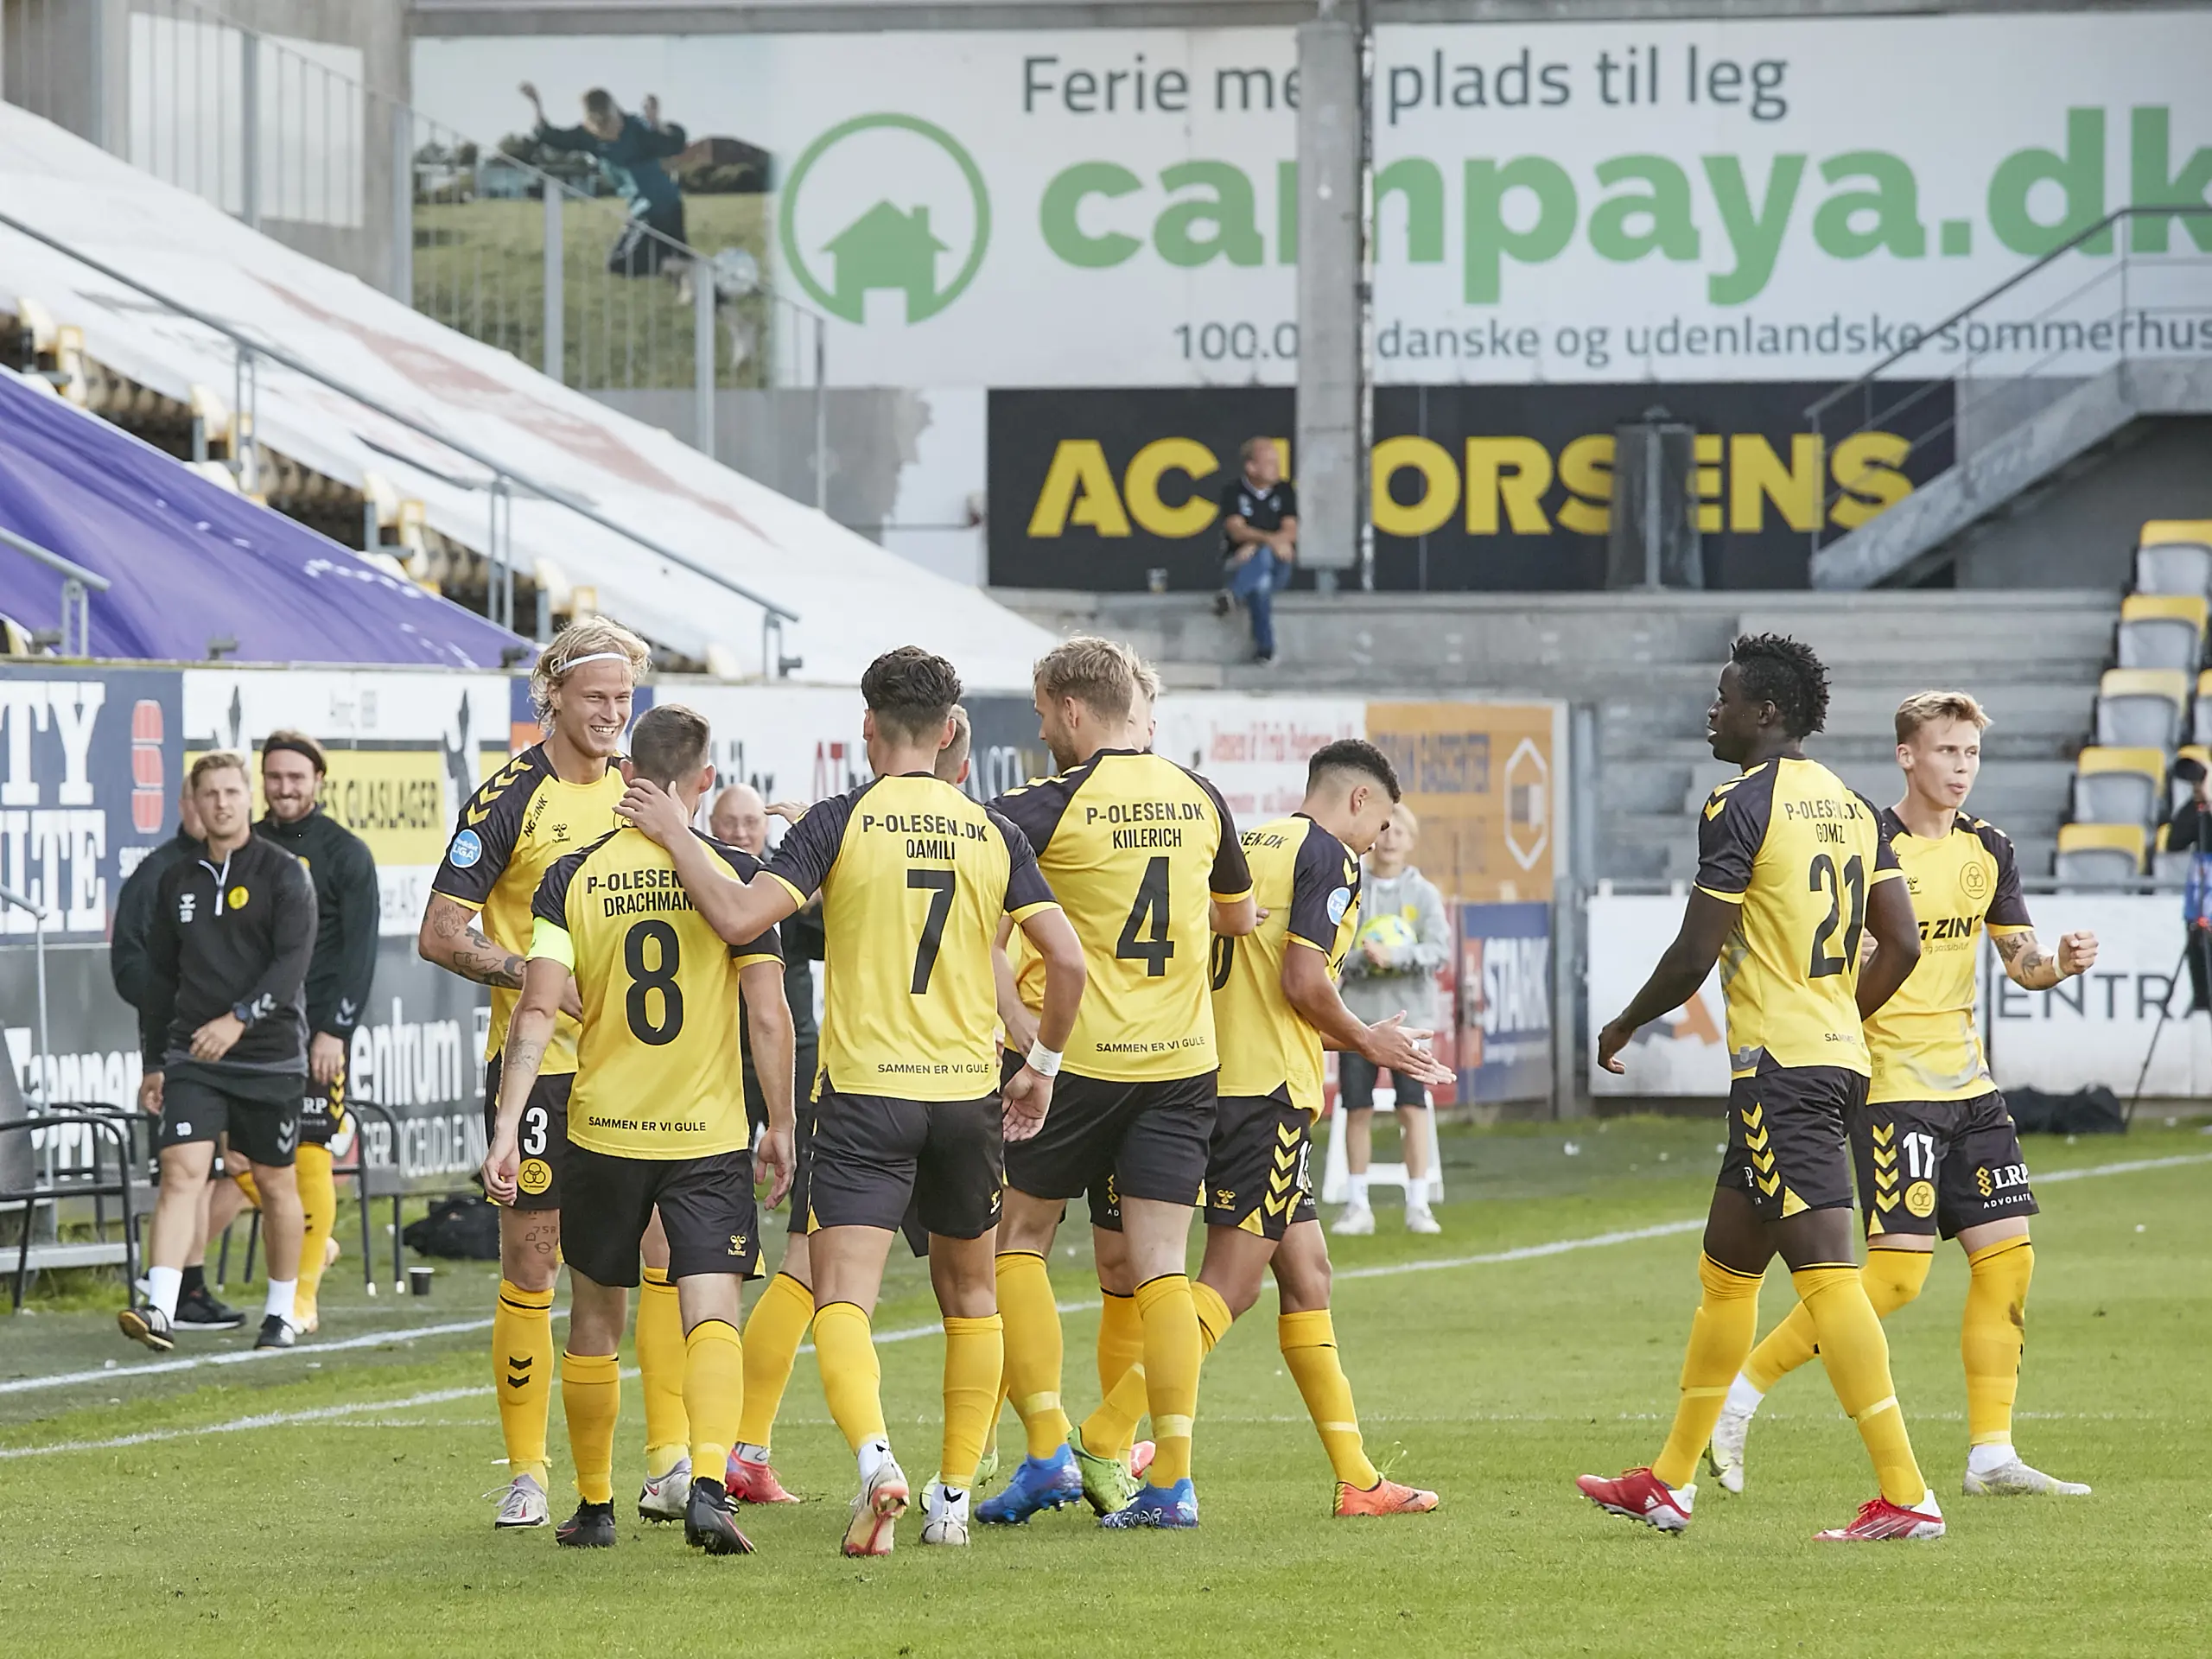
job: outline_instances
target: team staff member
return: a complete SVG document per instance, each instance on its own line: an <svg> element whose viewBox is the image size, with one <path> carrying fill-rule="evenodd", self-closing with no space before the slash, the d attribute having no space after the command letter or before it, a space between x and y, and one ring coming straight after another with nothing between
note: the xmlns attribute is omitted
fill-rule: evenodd
<svg viewBox="0 0 2212 1659"><path fill-rule="evenodd" d="M119 889L111 939L111 976L118 995L141 1014L139 1038L142 1052L149 1035L143 1019L150 980L146 946L153 923L160 880L174 864L200 856L202 830L188 785L179 792L179 830L170 839L149 849ZM181 1288L171 1324L174 1331L237 1330L244 1316L213 1296L205 1284L204 1255L208 1233L208 1204L219 1184L211 1179L203 1194L194 1234L182 1271ZM143 1076L139 1096L141 1108L151 1113L159 1111L161 1079L157 1072Z"/></svg>
<svg viewBox="0 0 2212 1659"><path fill-rule="evenodd" d="M531 697L547 735L504 765L463 807L426 909L417 945L423 957L493 989L485 1084L487 1137L495 1120L501 1053L523 975L536 887L553 861L611 831L625 783L612 765L629 722L634 683L649 661L645 643L613 622L593 617L571 623L540 655L530 675ZM500 1207L501 1278L493 1323L493 1374L511 1477L494 1524L504 1529L547 1524L547 1431L554 1361L551 1306L559 1264L559 1217L578 1028L572 1006L557 1020L518 1134L523 1155L514 1203ZM646 1287L640 1294L639 1354L646 1410L647 1481L639 1508L651 1519L680 1519L689 1501L688 1440L680 1387L683 1355L678 1297L665 1279L666 1255L648 1236Z"/></svg>
<svg viewBox="0 0 2212 1659"><path fill-rule="evenodd" d="M2025 990L2046 990L2094 965L2098 941L2088 931L2063 934L2053 956L2034 934L2009 837L1963 809L1980 766L1980 735L1990 718L1966 692L1927 691L1907 699L1895 713L1897 753L1906 790L1879 821L1922 914L1923 959L1905 984L1866 1025L1872 1071L1867 1105L1853 1116L1850 1131L1869 1243L1862 1275L1876 1313L1884 1317L1917 1297L1928 1276L1937 1236L1959 1240L1970 1268L1960 1344L1966 1373L1969 1441L1965 1495L2088 1494L2089 1486L2056 1478L2025 1464L2012 1445L2012 1416L2022 1360L2024 1307L2034 1259L2028 1218L2037 1211L2017 1131L1992 1077L1980 1039L1975 992L1980 934L1986 930L2010 980ZM1751 1415L1777 1380L1814 1357L1815 1331L1802 1303L1754 1351L1734 1382L1714 1432L1710 1461L1727 1491L1743 1490L1745 1444Z"/></svg>
<svg viewBox="0 0 2212 1659"><path fill-rule="evenodd" d="M1358 861L1389 820L1400 788L1389 760L1365 741L1345 740L1326 745L1310 759L1307 791L1298 813L1245 831L1242 840L1263 921L1249 938L1219 938L1213 949L1212 997L1221 1043L1220 1100L1208 1163L1205 1255L1195 1293L1204 1347L1209 1352L1255 1300L1271 1268L1279 1289L1278 1339L1285 1362L1308 1408L1335 1473L1335 1516L1365 1516L1424 1512L1437 1507L1436 1494L1384 1478L1365 1453L1350 1386L1341 1366L1330 1309L1331 1264L1311 1192L1310 1127L1323 1108L1322 1049L1332 1046L1426 1084L1448 1082L1451 1073L1419 1046L1432 1033L1406 1025L1402 1012L1370 1025L1344 1007L1335 981L1358 926L1362 874ZM1084 1439L1106 1443L1131 1433L1145 1402L1142 1377L1132 1371L1084 1426Z"/></svg>
<svg viewBox="0 0 2212 1659"><path fill-rule="evenodd" d="M1808 646L1783 636L1738 637L1707 715L1713 753L1744 770L1713 791L1700 819L1700 869L1679 935L1627 1008L1600 1032L1597 1057L1611 1071L1637 1030L1690 1000L1726 950L1722 982L1732 1070L1728 1140L1704 1236L1700 1303L1680 1377L1680 1397L1671 1433L1655 1464L1614 1478L1580 1476L1578 1488L1599 1507L1673 1533L1690 1524L1695 1472L1728 1389L1752 1347L1760 1280L1776 1253L1787 1262L1840 1403L1859 1428L1880 1488L1850 1525L1818 1534L1824 1541L1938 1538L1944 1521L1915 1459L1891 1376L1886 1340L1853 1260L1848 1116L1865 1104L1870 1066L1862 1026L1903 986L1922 952L1911 899L1872 805L1803 752L1803 739L1822 728L1828 700L1827 672ZM1872 931L1878 948L1861 967L1861 931Z"/></svg>
<svg viewBox="0 0 2212 1659"><path fill-rule="evenodd" d="M690 835L680 804L649 783L632 783L622 812L670 851L688 893L727 942L751 939L820 893L829 952L822 1065L814 1098L815 1129L803 1193L817 1306L814 1337L830 1408L855 1454L861 1486L842 1547L848 1555L887 1554L910 1491L888 1443L869 1321L892 1239L912 1201L930 1236L931 1272L945 1320L944 1425L938 1478L925 1494L925 1544L966 1544L970 1490L1003 1357L991 1264L1000 1200L1001 1138L1021 1139L1044 1117L1084 985L1081 951L1019 830L932 773L951 736L961 683L950 663L911 645L880 656L862 676L864 740L874 779L814 805L785 836L760 880L736 881ZM999 1092L993 950L1001 916L1011 914L1046 958L1048 985L1039 1036L1027 1062Z"/></svg>
<svg viewBox="0 0 2212 1659"><path fill-rule="evenodd" d="M1216 602L1217 613L1226 617L1235 601L1243 601L1249 613L1256 660L1263 664L1274 659L1275 642L1272 620L1272 595L1288 585L1295 561L1299 525L1295 491L1283 477L1280 448L1271 438L1253 437L1241 446L1242 470L1224 488L1221 499L1224 588Z"/></svg>
<svg viewBox="0 0 2212 1659"><path fill-rule="evenodd" d="M573 982L583 1009L564 1179L561 1238L573 1286L569 1338L563 1365L563 1395L581 1503L556 1535L562 1546L605 1548L615 1543L611 1456L620 1400L617 1351L645 1233L657 1211L662 1220L684 1331L683 1394L690 1436L686 1540L712 1554L749 1554L753 1547L733 1520L722 1477L741 1410L744 1364L739 1333L741 1280L755 1272L760 1255L748 1115L727 1058L738 1033L740 1001L763 1065L768 1115L759 1155L775 1205L790 1185L791 1149L791 1030L775 930L728 947L688 901L664 849L626 825L555 861L535 893L531 957L505 1052L497 1119L484 1169L486 1192L503 1204L516 1197L522 1156L518 1133L543 1058ZM662 704L640 717L631 744L633 772L672 795L689 819L713 781L707 721L683 705ZM697 844L744 880L760 868L751 855L701 836Z"/></svg>
<svg viewBox="0 0 2212 1659"><path fill-rule="evenodd" d="M320 1325L316 1298L335 1221L336 1200L330 1142L345 1127L346 1072L352 1038L366 1007L376 963L380 903L374 861L365 842L329 816L318 803L327 765L321 747L303 733L281 728L270 734L262 745L262 787L267 811L256 827L260 835L294 855L307 869L315 893L319 931L305 985L310 1090L302 1108L296 1171L304 1223L294 1324L310 1333Z"/></svg>
<svg viewBox="0 0 2212 1659"><path fill-rule="evenodd" d="M313 887L296 858L252 833L251 787L243 758L219 750L194 761L189 782L207 838L199 858L174 864L161 879L149 941L144 1070L159 1074L161 1188L149 1244L148 1301L118 1315L124 1334L158 1351L170 1348L183 1266L198 1228L217 1136L249 1161L263 1198L267 1245L268 1294L256 1347L289 1347L302 1222L293 1168L308 1065L304 986L317 925Z"/></svg>
<svg viewBox="0 0 2212 1659"><path fill-rule="evenodd" d="M1189 1466L1199 1356L1198 1319L1185 1270L1188 1230L1205 1174L1218 1065L1205 962L1211 933L1249 933L1255 922L1249 876L1229 810L1210 782L1161 757L1126 747L1138 685L1130 654L1103 638L1075 637L1038 660L1033 692L1042 737L1061 772L1007 792L993 804L1024 832L1084 948L1088 992L1056 1092L1056 1109L1036 1137L1008 1151L1007 1203L997 1262L999 1304L1006 1321L1007 1395L1024 1423L1027 1454L1004 1489L980 1508L988 1524L1018 1524L1087 1495L1101 1515L1195 1513ZM1046 1261L1067 1200L1110 1193L1141 1320L1157 1449L1141 1491L1106 1446L1074 1435L1061 1402L1063 1338ZM1015 1052L1030 1013L1018 1004L1003 1010Z"/></svg>

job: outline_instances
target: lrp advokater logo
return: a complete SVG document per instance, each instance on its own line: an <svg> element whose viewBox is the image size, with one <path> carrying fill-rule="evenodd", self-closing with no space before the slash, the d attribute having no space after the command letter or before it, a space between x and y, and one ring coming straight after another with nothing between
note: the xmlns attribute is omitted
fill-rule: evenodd
<svg viewBox="0 0 2212 1659"><path fill-rule="evenodd" d="M983 259L991 228L988 196L981 172L964 148L943 129L916 117L893 112L856 117L829 130L806 149L794 165L783 192L779 229L785 260L804 291L832 315L856 325L866 321L866 295L887 289L905 294L905 322L915 324L945 308L970 284ZM940 272L957 258L949 279Z"/></svg>

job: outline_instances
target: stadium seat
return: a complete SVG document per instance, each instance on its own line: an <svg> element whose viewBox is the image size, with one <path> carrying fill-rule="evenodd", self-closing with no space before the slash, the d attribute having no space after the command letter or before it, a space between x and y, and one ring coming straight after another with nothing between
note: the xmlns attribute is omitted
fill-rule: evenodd
<svg viewBox="0 0 2212 1659"><path fill-rule="evenodd" d="M2209 602L2203 594L2158 594L2138 593L2123 600L2119 632L2119 666L2125 669L2174 670L2194 673L2201 664Z"/></svg>
<svg viewBox="0 0 2212 1659"><path fill-rule="evenodd" d="M2135 587L2139 592L2153 594L2212 594L2212 520L2202 521L2152 521L2143 525L2135 561Z"/></svg>
<svg viewBox="0 0 2212 1659"><path fill-rule="evenodd" d="M2166 774L2165 753L2158 748L2092 747L2081 751L2072 789L2072 817L2080 824L2119 825L2145 833L2155 822ZM2142 856L2138 833L2137 863Z"/></svg>
<svg viewBox="0 0 2212 1659"><path fill-rule="evenodd" d="M2140 827L2111 823L2070 823L2059 828L2055 873L2062 886L2100 886L2133 881L2139 876L2145 835Z"/></svg>
<svg viewBox="0 0 2212 1659"><path fill-rule="evenodd" d="M2183 714L2190 702L2190 677L2179 671L2124 668L2108 671L2101 677L2094 723L2095 743L2107 747L2171 749L2181 738Z"/></svg>

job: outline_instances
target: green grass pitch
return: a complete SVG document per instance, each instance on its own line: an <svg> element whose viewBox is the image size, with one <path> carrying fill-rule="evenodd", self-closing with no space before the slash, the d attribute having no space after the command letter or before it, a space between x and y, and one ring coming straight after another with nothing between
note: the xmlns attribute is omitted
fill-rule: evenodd
<svg viewBox="0 0 2212 1659"><path fill-rule="evenodd" d="M1332 1522L1328 1467L1277 1352L1266 1297L1207 1363L1196 1454L1204 1526L1194 1535L1103 1534L1080 1511L978 1535L967 1552L925 1552L911 1517L892 1559L855 1564L836 1554L853 1468L803 1356L777 1436L777 1464L805 1505L745 1516L759 1555L709 1561L623 1506L618 1548L575 1558L543 1532L495 1535L483 1494L504 1478L480 1330L378 1342L374 1333L485 1319L489 1268L442 1266L430 1301L364 1299L352 1250L328 1279L322 1337L283 1356L149 1374L89 1299L0 1323L0 1603L16 1654L528 1655L1411 1654L2158 1654L2205 1651L2212 1600L2212 1505L2196 1488L2212 1425L2212 1143L2188 1128L2029 1147L2043 1202L2018 1441L2030 1461L2096 1486L2088 1499L1967 1500L1957 1331L1965 1267L1947 1245L1923 1297L1890 1324L1897 1387L1952 1532L1932 1545L1816 1546L1874 1490L1859 1443L1816 1370L1786 1381L1753 1430L1748 1494L1732 1499L1707 1482L1691 1533L1669 1540L1598 1512L1573 1493L1572 1477L1649 1460L1664 1433L1696 1284L1694 1231L1460 1266L1460 1259L1683 1221L1703 1212L1718 1135L1702 1122L1630 1121L1449 1134L1442 1238L1404 1236L1385 1199L1377 1237L1338 1242L1337 1325L1376 1460L1443 1495L1430 1517ZM895 1446L918 1485L934 1464L940 1344L925 1337L884 1345L884 1389ZM932 1319L925 1275L900 1261L876 1321L886 1333ZM1093 1313L1069 1313L1065 1392L1079 1414L1093 1399ZM626 1382L617 1500L634 1495L642 1447L638 1387ZM1096 1297L1083 1261L1062 1249L1052 1264L1064 1300ZM556 1399L553 1433L556 1512L573 1503ZM2188 1161L2061 1181L2059 1173L2146 1159ZM1767 1282L1761 1328L1781 1317L1789 1288L1778 1271ZM188 1339L184 1357L243 1351L244 1338ZM23 1380L79 1370L100 1374L66 1387L22 1388Z"/></svg>

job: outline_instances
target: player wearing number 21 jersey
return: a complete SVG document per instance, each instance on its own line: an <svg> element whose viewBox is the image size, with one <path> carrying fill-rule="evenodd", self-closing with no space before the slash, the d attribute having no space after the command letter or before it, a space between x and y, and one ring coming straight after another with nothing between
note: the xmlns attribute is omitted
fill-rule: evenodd
<svg viewBox="0 0 2212 1659"><path fill-rule="evenodd" d="M1760 1281L1774 1254L1788 1262L1840 1402L1860 1430L1881 1490L1851 1523L1819 1535L1841 1541L1940 1537L1944 1522L1914 1458L1889 1370L1887 1344L1853 1261L1847 1120L1865 1102L1869 1064L1861 1021L1890 999L1920 958L1910 900L1872 805L1802 751L1803 740L1824 725L1827 675L1814 653L1796 639L1764 634L1736 640L1707 717L1713 753L1743 770L1714 790L1700 817L1699 873L1679 933L1642 989L1599 1036L1598 1062L1616 1072L1637 1031L1695 996L1717 959L1726 1007L1731 1076L1726 1147L1704 1236L1701 1304L1693 1325L1673 1430L1655 1463L1614 1478L1584 1475L1579 1489L1599 1507L1669 1532L1687 1528L1696 1491L1692 1480L1732 1380L1752 1345ZM1872 931L1878 947L1861 966L1861 933Z"/></svg>

